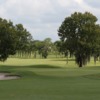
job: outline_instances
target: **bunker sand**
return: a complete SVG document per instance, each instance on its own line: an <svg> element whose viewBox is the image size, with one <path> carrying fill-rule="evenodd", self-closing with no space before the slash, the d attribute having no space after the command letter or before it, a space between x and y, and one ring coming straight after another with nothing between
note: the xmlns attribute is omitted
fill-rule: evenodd
<svg viewBox="0 0 100 100"><path fill-rule="evenodd" d="M12 75L9 73L0 73L0 80L9 80L18 79L21 78L17 75Z"/></svg>

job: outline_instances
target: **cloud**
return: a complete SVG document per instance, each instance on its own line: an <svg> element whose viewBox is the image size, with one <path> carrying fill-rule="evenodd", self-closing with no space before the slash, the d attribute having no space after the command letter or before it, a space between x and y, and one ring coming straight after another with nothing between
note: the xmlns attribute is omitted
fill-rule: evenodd
<svg viewBox="0 0 100 100"><path fill-rule="evenodd" d="M50 37L54 40L52 41L59 39L58 35L57 34L57 30L61 24L65 17L69 16L76 11L81 12L89 11L90 12L97 16L99 19L100 15L99 13L98 13L100 9L98 5L99 5L100 1L86 0L44 0L46 1L42 0L0 0L0 17L8 19L8 20L11 19L15 24L22 23L33 36L34 39L40 39L42 40L46 38L46 37Z"/></svg>
<svg viewBox="0 0 100 100"><path fill-rule="evenodd" d="M93 8L98 8L99 10L100 6L100 0L84 0L87 4L88 5L92 7Z"/></svg>

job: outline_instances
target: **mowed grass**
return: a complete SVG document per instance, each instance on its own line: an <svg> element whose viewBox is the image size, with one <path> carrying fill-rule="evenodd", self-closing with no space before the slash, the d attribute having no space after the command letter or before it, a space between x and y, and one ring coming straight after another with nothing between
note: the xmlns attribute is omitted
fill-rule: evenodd
<svg viewBox="0 0 100 100"><path fill-rule="evenodd" d="M65 58L39 59L25 59L9 58L6 62L2 63L1 61L0 66L0 71L3 72L11 72L12 74L16 74L21 76L21 78L17 80L6 80L0 81L0 100L100 100L100 62L96 62L98 63L95 65L94 65L93 61L85 67L83 68L78 68L74 61L74 59L69 59L68 65L67 63L66 65L66 60Z"/></svg>

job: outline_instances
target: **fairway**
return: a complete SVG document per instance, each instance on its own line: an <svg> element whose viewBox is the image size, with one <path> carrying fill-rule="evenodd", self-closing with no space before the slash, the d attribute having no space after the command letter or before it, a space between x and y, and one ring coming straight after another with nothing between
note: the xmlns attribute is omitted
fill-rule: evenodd
<svg viewBox="0 0 100 100"><path fill-rule="evenodd" d="M82 68L78 68L73 59L69 59L68 65L67 63L66 65L66 60L65 58L61 58L37 59L24 59L10 58L5 62L3 63L2 61L0 64L0 71L3 72L10 72L11 74L20 75L21 77L20 79L10 80L6 80L0 81L0 100L96 100L100 100L100 63L99 60L95 66L93 62L93 61L85 67Z"/></svg>

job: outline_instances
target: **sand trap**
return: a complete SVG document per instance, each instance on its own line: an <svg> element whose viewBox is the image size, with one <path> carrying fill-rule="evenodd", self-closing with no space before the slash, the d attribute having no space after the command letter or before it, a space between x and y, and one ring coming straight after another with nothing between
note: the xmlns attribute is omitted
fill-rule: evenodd
<svg viewBox="0 0 100 100"><path fill-rule="evenodd" d="M9 73L0 73L0 80L7 80L18 79L21 78L17 75L12 75Z"/></svg>

